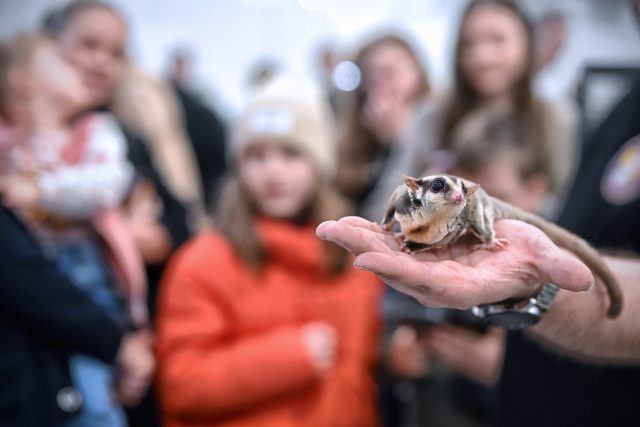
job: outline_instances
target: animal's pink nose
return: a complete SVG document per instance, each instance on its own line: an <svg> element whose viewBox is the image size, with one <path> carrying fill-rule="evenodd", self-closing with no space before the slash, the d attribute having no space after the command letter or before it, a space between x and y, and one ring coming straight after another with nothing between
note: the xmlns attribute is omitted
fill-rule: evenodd
<svg viewBox="0 0 640 427"><path fill-rule="evenodd" d="M464 197L464 196L462 193L462 192L457 191L452 194L451 198L454 203L459 204L463 201Z"/></svg>

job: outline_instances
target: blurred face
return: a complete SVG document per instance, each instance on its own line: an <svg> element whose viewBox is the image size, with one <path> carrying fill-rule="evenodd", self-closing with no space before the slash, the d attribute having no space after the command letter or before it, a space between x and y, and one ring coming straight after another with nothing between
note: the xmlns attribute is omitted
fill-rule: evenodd
<svg viewBox="0 0 640 427"><path fill-rule="evenodd" d="M527 65L527 34L523 25L511 11L495 5L487 5L475 8L468 16L464 24L461 36L460 64L462 72L465 78L481 97L491 97L502 96L510 92L524 73Z"/></svg>
<svg viewBox="0 0 640 427"><path fill-rule="evenodd" d="M521 209L535 213L541 210L544 197L547 193L548 189L547 181L542 174L535 174L526 179L522 178L515 167L517 160L513 154L506 153L498 156L491 166L475 174L471 174L459 171L462 175L478 184L483 188L491 195L507 202Z"/></svg>
<svg viewBox="0 0 640 427"><path fill-rule="evenodd" d="M102 8L94 8L79 12L69 23L60 37L60 44L65 58L72 63L80 74L83 82L90 92L93 106L98 106L107 103L114 91L123 70L126 38L126 28L123 20L110 11Z"/></svg>
<svg viewBox="0 0 640 427"><path fill-rule="evenodd" d="M296 149L276 142L257 141L246 149L240 161L240 177L251 198L255 203L262 214L275 218L290 219L300 215L309 204L317 187L317 176L312 163L305 155Z"/></svg>
<svg viewBox="0 0 640 427"><path fill-rule="evenodd" d="M408 101L414 96L419 84L420 78L420 71L409 54L404 49L393 43L383 43L372 50L364 59L363 63L364 85L364 89L367 94L371 96L384 95L391 95L403 100Z"/></svg>
<svg viewBox="0 0 640 427"><path fill-rule="evenodd" d="M58 48L52 43L45 43L38 47L29 66L29 76L32 96L46 98L69 116L73 115L88 107L90 99L90 95L76 70L67 62L63 58Z"/></svg>

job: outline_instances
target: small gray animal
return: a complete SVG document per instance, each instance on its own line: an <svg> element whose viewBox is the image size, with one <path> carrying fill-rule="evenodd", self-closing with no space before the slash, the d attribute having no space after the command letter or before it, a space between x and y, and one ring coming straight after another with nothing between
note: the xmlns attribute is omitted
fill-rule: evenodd
<svg viewBox="0 0 640 427"><path fill-rule="evenodd" d="M509 241L496 238L494 227L494 219L515 219L528 223L540 229L557 245L570 251L583 261L604 283L608 291L610 303L607 315L611 318L618 317L622 308L622 294L617 280L597 251L581 238L533 214L524 211L489 195L475 183L450 175L434 175L420 178L404 176L404 183L395 190L390 199L382 224L385 229L390 231L397 222L402 232L398 235L404 248L412 253L443 247L453 243L462 236L468 233L475 235L482 243L476 249L501 250Z"/></svg>

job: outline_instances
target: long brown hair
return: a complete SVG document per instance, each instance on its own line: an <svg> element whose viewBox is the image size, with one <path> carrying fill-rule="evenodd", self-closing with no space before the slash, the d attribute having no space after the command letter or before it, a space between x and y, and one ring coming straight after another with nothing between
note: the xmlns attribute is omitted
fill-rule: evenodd
<svg viewBox="0 0 640 427"><path fill-rule="evenodd" d="M453 94L447 107L441 135L441 142L444 148L449 148L455 128L466 115L480 106L481 102L480 96L472 86L462 69L461 59L463 44L463 32L467 21L472 12L479 8L487 6L495 6L509 11L522 25L526 34L526 62L523 73L516 83L513 89L514 116L523 123L530 134L531 140L542 157L547 158L548 146L545 129L544 110L542 103L537 100L533 93L532 84L535 71L533 26L525 14L512 0L472 0L462 15L455 52L455 82Z"/></svg>
<svg viewBox="0 0 640 427"><path fill-rule="evenodd" d="M338 152L339 160L336 181L341 191L350 198L355 198L369 182L368 166L374 161L381 151L384 145L362 122L361 112L365 102L366 95L362 84L351 93L349 99L345 100L345 107L341 115L345 118L342 128L342 134L339 144ZM384 35L373 40L362 47L355 56L355 63L362 71L365 60L369 54L382 45L391 44L400 48L407 53L419 71L419 82L413 97L413 101L417 101L430 93L430 86L425 69L416 53L407 40L397 35Z"/></svg>
<svg viewBox="0 0 640 427"><path fill-rule="evenodd" d="M251 267L259 270L265 263L268 255L254 228L257 211L238 175L236 167L225 178L214 214L214 224L216 228L231 244L240 257ZM306 220L315 225L327 220L334 220L352 213L350 205L344 198L326 178L320 177L318 181L316 192L306 211ZM336 245L326 242L322 242L325 249L325 266L328 273L340 273L347 265L348 255L346 251Z"/></svg>

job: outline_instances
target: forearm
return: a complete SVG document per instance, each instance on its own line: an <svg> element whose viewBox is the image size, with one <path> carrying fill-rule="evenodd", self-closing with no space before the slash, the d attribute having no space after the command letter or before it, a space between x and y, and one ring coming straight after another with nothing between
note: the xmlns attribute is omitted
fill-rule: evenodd
<svg viewBox="0 0 640 427"><path fill-rule="evenodd" d="M170 254L172 249L172 242L170 234L162 224L157 222L152 223L136 224L131 224L130 230L136 246L143 260L147 264L156 264L165 261Z"/></svg>
<svg viewBox="0 0 640 427"><path fill-rule="evenodd" d="M538 325L531 329L531 333L542 341L576 356L608 362L631 364L640 364L640 311L636 310L640 303L640 260L636 260L608 257L606 262L617 277L624 295L624 306L621 315L614 319L607 319L606 314L608 299L604 288L600 283L590 291L577 293L561 290L558 294L551 308Z"/></svg>

